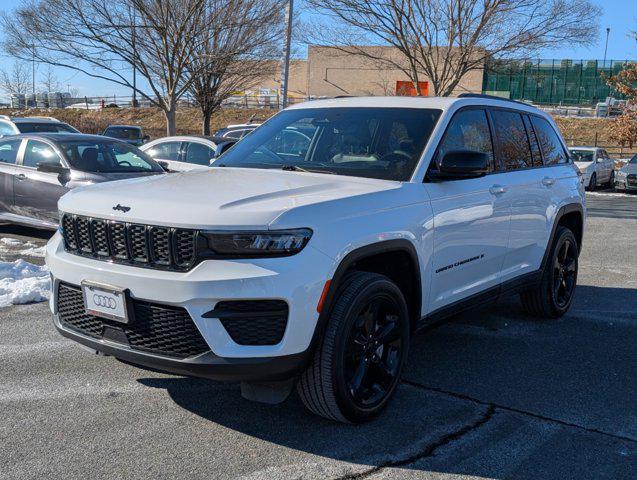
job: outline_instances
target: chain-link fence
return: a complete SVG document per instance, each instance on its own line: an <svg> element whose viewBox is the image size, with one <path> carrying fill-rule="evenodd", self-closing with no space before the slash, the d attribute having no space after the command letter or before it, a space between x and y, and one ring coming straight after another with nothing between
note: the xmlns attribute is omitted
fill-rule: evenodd
<svg viewBox="0 0 637 480"><path fill-rule="evenodd" d="M623 97L608 86L604 78L618 73L629 60L609 60L604 62L599 60L575 60L539 59L537 60L491 60L486 64L483 79L483 92L517 100L529 101L536 104L569 105L593 106L611 96L619 99Z"/></svg>

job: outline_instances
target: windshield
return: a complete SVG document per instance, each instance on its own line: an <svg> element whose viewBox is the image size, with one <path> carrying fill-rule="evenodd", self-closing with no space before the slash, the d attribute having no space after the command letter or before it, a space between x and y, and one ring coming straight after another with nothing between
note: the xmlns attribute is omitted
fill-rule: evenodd
<svg viewBox="0 0 637 480"><path fill-rule="evenodd" d="M400 181L409 180L419 160L425 145L440 115L440 110L426 109L388 108L307 108L283 111L245 137L224 155L215 166L296 170Z"/></svg>
<svg viewBox="0 0 637 480"><path fill-rule="evenodd" d="M592 162L594 159L594 151L588 150L577 150L573 149L569 151L574 162Z"/></svg>
<svg viewBox="0 0 637 480"><path fill-rule="evenodd" d="M109 127L104 131L104 136L107 136L120 139L135 140L139 140L142 136L142 132L140 128L136 127Z"/></svg>
<svg viewBox="0 0 637 480"><path fill-rule="evenodd" d="M67 124L59 122L44 123L36 122L31 123L27 122L16 122L17 127L21 133L42 133L46 132L53 133L80 133L79 131Z"/></svg>
<svg viewBox="0 0 637 480"><path fill-rule="evenodd" d="M102 140L97 141L89 140L57 141L57 143L72 167L82 171L97 173L118 173L151 172L162 172L163 170L160 165L147 155L131 145L116 141Z"/></svg>
<svg viewBox="0 0 637 480"><path fill-rule="evenodd" d="M630 159L628 163L633 164L637 164L637 154L635 155Z"/></svg>

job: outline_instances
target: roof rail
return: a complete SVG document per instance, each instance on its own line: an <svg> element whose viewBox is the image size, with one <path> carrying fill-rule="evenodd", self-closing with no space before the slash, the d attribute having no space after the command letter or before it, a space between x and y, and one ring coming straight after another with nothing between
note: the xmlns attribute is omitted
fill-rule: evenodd
<svg viewBox="0 0 637 480"><path fill-rule="evenodd" d="M530 105L526 103L516 100L514 100L493 95L482 94L472 93L462 93L458 95L458 98L477 98L497 100L508 102L512 102L517 104Z"/></svg>
<svg viewBox="0 0 637 480"><path fill-rule="evenodd" d="M46 116L31 116L27 117L21 117L23 118L40 119L54 121L56 122L60 122L60 120L54 117Z"/></svg>

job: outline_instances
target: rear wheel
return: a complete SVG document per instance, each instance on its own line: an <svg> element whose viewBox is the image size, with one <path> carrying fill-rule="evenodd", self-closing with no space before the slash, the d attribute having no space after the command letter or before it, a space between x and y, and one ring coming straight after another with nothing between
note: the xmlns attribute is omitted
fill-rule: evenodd
<svg viewBox="0 0 637 480"><path fill-rule="evenodd" d="M385 408L397 387L408 350L410 330L407 306L400 289L388 278L378 274L366 272L354 272L346 277L338 294L329 320L311 364L301 377L297 385L297 390L305 406L315 414L337 421L359 423L374 417Z"/></svg>
<svg viewBox="0 0 637 480"><path fill-rule="evenodd" d="M557 318L563 315L570 307L577 282L578 264L578 246L574 235L568 228L560 226L557 230L548 261L543 273L541 283L537 288L521 294L522 304L529 313L535 316L547 318Z"/></svg>

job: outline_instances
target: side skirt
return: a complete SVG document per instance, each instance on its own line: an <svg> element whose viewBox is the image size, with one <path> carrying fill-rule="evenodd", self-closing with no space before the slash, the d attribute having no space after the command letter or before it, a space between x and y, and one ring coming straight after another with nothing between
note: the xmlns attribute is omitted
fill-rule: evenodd
<svg viewBox="0 0 637 480"><path fill-rule="evenodd" d="M438 309L421 318L416 327L417 331L442 321L470 309L483 308L494 304L502 297L515 294L540 285L543 271L538 270L520 276L496 286L470 296Z"/></svg>

